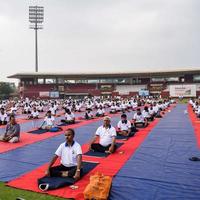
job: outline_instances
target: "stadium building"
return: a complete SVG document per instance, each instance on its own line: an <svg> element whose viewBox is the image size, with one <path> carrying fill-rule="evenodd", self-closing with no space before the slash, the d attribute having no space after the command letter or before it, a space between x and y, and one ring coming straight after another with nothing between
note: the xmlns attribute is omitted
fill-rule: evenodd
<svg viewBox="0 0 200 200"><path fill-rule="evenodd" d="M160 71L139 72L119 73L78 73L76 74L68 73L18 73L10 76L7 78L14 78L19 79L19 92L20 96L24 97L47 98L63 98L67 96L84 96L88 95L97 96L103 95L110 96L114 96L119 95L124 96L143 95L141 96L150 95L160 95L163 97L169 97L167 96L176 97L180 96L187 97L195 97L200 95L200 70L194 69L185 69L183 70L176 70L170 71L166 70Z"/></svg>

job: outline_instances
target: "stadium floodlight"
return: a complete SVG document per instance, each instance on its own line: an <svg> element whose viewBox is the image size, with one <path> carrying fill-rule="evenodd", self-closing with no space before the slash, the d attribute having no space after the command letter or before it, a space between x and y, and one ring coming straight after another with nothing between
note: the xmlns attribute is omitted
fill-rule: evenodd
<svg viewBox="0 0 200 200"><path fill-rule="evenodd" d="M29 22L31 23L29 28L35 30L35 71L38 72L38 46L37 31L38 29L42 29L43 28L42 24L44 20L44 7L40 6L29 6Z"/></svg>

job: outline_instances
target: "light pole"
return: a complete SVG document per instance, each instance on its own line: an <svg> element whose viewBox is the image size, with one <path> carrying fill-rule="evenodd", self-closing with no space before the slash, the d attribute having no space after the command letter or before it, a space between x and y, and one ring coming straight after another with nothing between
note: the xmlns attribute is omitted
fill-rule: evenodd
<svg viewBox="0 0 200 200"><path fill-rule="evenodd" d="M42 25L44 18L44 7L40 6L29 6L29 22L31 23L29 28L35 30L35 71L38 72L38 46L37 31L38 29L42 29L43 28Z"/></svg>

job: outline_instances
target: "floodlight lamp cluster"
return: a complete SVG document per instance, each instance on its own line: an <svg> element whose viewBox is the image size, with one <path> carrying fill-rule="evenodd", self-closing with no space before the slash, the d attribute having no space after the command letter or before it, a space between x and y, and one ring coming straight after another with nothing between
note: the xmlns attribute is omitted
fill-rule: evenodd
<svg viewBox="0 0 200 200"><path fill-rule="evenodd" d="M44 20L44 7L40 6L29 6L29 22L31 23L29 27L31 29L40 29L44 28L42 26L42 24Z"/></svg>

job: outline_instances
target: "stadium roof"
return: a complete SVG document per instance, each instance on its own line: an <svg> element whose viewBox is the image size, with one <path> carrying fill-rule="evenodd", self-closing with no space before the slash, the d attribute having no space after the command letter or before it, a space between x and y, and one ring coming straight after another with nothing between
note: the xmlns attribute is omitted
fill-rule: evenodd
<svg viewBox="0 0 200 200"><path fill-rule="evenodd" d="M61 73L55 72L35 72L21 73L17 73L7 77L10 78L18 78L16 79L25 78L53 78L53 77L78 79L81 78L100 78L129 77L141 77L160 76L164 75L167 76L175 76L189 74L200 74L200 66L199 69L197 68L180 69L168 70L160 70L148 71L140 70L142 71L118 72L113 72L97 73L93 72L87 73L83 72L78 73L74 73L60 72Z"/></svg>

